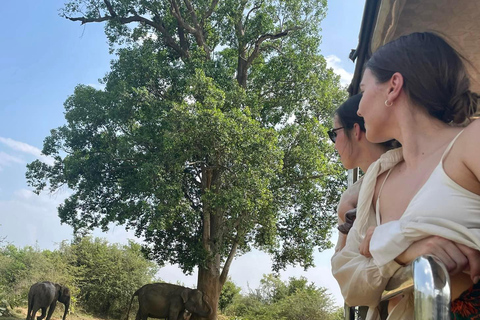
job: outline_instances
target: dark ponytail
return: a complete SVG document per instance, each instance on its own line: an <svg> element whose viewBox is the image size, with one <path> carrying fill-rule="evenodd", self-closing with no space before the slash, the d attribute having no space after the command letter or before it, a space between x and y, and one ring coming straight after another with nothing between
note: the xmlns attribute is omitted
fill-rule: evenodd
<svg viewBox="0 0 480 320"><path fill-rule="evenodd" d="M426 32L422 33L413 33L399 38L379 48L372 56L366 65L381 84L387 81L398 71L404 77L404 89L414 104L421 106L432 116L446 123L462 124L475 113L478 103L478 94L470 92L470 81L463 63L458 53L446 42L440 37L432 33Z"/></svg>

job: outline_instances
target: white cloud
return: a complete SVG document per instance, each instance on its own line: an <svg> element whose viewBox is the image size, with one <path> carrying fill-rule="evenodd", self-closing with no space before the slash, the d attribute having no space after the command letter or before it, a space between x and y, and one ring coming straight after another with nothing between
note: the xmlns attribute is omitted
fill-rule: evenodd
<svg viewBox="0 0 480 320"><path fill-rule="evenodd" d="M25 161L19 158L8 154L3 152L0 152L0 170L4 168L2 167L8 166L14 163L24 164L25 162Z"/></svg>
<svg viewBox="0 0 480 320"><path fill-rule="evenodd" d="M332 68L334 72L335 73L340 76L340 81L341 85L345 86L349 85L353 77L353 73L351 73L346 70L340 65L341 61L341 59L334 55L330 55L325 57L327 63L327 67Z"/></svg>
<svg viewBox="0 0 480 320"><path fill-rule="evenodd" d="M10 138L8 138L0 137L0 142L14 150L17 151L35 156L37 158L43 162L48 164L53 166L54 160L52 157L50 157L43 155L40 149L23 142L17 141ZM18 159L18 158L11 156L10 157ZM23 159L20 163L24 163ZM14 161L17 162L19 161Z"/></svg>

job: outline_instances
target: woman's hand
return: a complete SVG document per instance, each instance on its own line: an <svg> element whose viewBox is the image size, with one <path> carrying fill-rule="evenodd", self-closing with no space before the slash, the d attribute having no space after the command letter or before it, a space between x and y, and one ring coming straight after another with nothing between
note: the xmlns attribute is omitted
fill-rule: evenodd
<svg viewBox="0 0 480 320"><path fill-rule="evenodd" d="M376 227L372 226L367 229L367 230L364 238L362 242L359 247L359 250L360 254L368 258L372 257L369 248L371 239L373 234Z"/></svg>
<svg viewBox="0 0 480 320"><path fill-rule="evenodd" d="M451 275L454 275L467 270L470 270L472 281L475 281L475 277L480 276L480 252L460 244L458 244L444 238L436 236L430 236L430 237L420 240L414 243L395 259L395 260L401 264L408 264L421 255L430 254L435 256L442 261Z"/></svg>
<svg viewBox="0 0 480 320"><path fill-rule="evenodd" d="M480 277L480 251L471 248L461 244L456 244L457 246L467 258L468 260L468 265L466 269L464 269L470 272L470 276L472 280L475 284L479 281Z"/></svg>

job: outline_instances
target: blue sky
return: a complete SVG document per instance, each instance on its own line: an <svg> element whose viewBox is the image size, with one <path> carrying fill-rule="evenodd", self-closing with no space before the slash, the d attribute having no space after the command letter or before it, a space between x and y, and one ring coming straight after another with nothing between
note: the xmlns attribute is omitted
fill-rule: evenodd
<svg viewBox="0 0 480 320"><path fill-rule="evenodd" d="M18 246L37 245L41 248L52 249L62 240L71 239L72 229L68 226L60 224L55 208L68 194L68 190L62 190L53 195L45 194L38 196L32 193L27 186L25 178L25 164L41 157L40 152L44 138L49 135L49 131L64 123L64 102L78 84L99 85L98 80L108 72L113 56L109 55L107 41L103 31L103 24L89 24L84 26L59 17L58 10L63 6L64 0L39 1L35 0L3 0L2 5L2 18L0 22L0 237L6 236L8 242ZM330 0L327 17L322 23L322 42L321 49L329 64L342 78L343 83L348 83L354 68L353 62L348 59L349 51L357 46L359 32L365 0ZM232 265L230 274L233 281L245 289L257 287L263 274L270 272L271 261L267 255L255 251L237 259ZM305 272L300 268L289 268L281 274L284 279L293 276L304 276L319 286L328 287L338 305L342 304L339 289L330 272L330 260L332 249L315 255L316 267ZM173 265L161 269L159 276L165 281L174 282L180 281L189 286L196 284L196 276L186 277ZM107 234L96 230L94 235L104 237L113 242L125 243L127 238L134 238L133 234L127 232L120 226L114 226Z"/></svg>

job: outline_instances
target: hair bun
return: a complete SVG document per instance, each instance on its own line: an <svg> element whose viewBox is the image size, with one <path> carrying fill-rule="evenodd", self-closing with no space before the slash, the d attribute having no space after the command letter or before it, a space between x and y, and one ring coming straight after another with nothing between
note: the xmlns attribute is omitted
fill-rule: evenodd
<svg viewBox="0 0 480 320"><path fill-rule="evenodd" d="M457 124L461 124L471 117L477 111L479 96L478 94L469 90L467 90L460 94L455 96L451 99L450 104L450 108L447 108L443 117L445 122L450 122L452 121Z"/></svg>

